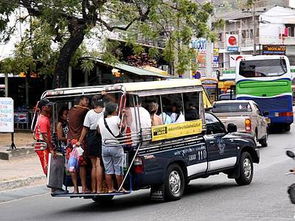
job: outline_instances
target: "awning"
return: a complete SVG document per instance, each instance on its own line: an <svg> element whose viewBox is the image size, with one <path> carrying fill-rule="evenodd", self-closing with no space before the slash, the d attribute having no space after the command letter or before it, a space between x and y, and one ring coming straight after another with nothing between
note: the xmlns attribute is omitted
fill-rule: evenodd
<svg viewBox="0 0 295 221"><path fill-rule="evenodd" d="M104 64L118 69L141 76L146 76L162 78L169 78L169 76L158 73L153 71L147 70L140 68L128 65L122 63L118 63L113 65L107 63L99 59L93 58L87 58L93 60L98 63Z"/></svg>
<svg viewBox="0 0 295 221"><path fill-rule="evenodd" d="M168 72L161 69L150 66L144 66L143 69L157 73L158 73L165 76L169 76Z"/></svg>

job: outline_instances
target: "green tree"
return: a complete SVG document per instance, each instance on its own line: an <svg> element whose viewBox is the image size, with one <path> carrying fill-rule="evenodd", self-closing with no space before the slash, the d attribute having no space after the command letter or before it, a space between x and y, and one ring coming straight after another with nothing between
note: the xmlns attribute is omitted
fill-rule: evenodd
<svg viewBox="0 0 295 221"><path fill-rule="evenodd" d="M65 86L66 82L66 74L71 61L82 43L86 35L90 34L95 27L102 33L117 33L124 37L126 41L133 45L140 39L147 39L154 42L158 42L162 39L165 45L165 49L164 54L166 59L171 62L177 60L177 70L180 75L188 68L193 51L189 49L189 44L192 36L199 37L205 37L213 39L214 37L206 25L209 15L213 13L213 8L211 4L207 3L201 4L196 1L186 0L77 0L2 0L0 3L0 31L5 31L6 37L14 30L8 27L8 16L14 13L15 9L19 7L24 7L32 18L38 20L40 27L45 25L46 29L43 30L47 37L58 45L58 51L54 65L54 81L57 87ZM115 61L113 55L105 51L104 58ZM33 61L40 53L35 54L36 47L32 52ZM139 53L141 48L135 48ZM151 51L156 55L155 51Z"/></svg>

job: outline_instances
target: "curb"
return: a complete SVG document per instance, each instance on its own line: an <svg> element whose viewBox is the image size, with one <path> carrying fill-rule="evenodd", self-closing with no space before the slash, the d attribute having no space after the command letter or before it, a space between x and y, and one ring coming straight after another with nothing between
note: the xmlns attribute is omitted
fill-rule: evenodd
<svg viewBox="0 0 295 221"><path fill-rule="evenodd" d="M35 153L34 148L19 148L11 150L6 150L0 151L0 159L3 160L9 160L16 157L21 157L29 155Z"/></svg>
<svg viewBox="0 0 295 221"><path fill-rule="evenodd" d="M43 179L45 183L46 179L46 176L44 175L39 175L37 176L33 176L26 178L17 179L8 181L0 182L0 191L8 190L22 187L31 185L32 184L35 182L39 181L43 181Z"/></svg>

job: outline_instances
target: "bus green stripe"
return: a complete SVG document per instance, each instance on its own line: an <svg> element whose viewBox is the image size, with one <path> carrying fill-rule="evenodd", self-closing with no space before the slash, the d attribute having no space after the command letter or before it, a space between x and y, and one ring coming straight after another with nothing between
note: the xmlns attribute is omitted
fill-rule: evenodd
<svg viewBox="0 0 295 221"><path fill-rule="evenodd" d="M279 95L285 93L290 93L292 92L291 85L291 81L287 80L267 81L250 81L244 80L239 82L238 82L236 86L236 91L237 95L242 94L246 94L254 96L259 96L270 97Z"/></svg>

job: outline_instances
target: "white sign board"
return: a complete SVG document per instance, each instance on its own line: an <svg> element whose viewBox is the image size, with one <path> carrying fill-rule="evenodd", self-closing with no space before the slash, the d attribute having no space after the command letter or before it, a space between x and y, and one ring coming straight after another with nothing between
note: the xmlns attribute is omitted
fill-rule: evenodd
<svg viewBox="0 0 295 221"><path fill-rule="evenodd" d="M0 97L0 132L14 133L14 102L12 98L6 97Z"/></svg>
<svg viewBox="0 0 295 221"><path fill-rule="evenodd" d="M238 45L238 35L232 34L226 34L226 46L229 47L237 47Z"/></svg>
<svg viewBox="0 0 295 221"><path fill-rule="evenodd" d="M190 46L191 46L191 48L195 49L200 53L206 53L207 47L206 49L207 44L207 40L203 38L198 38L200 39L193 39Z"/></svg>

